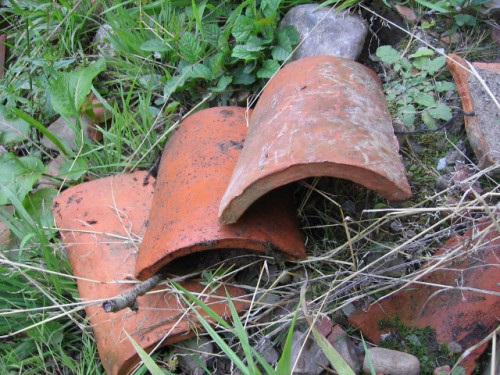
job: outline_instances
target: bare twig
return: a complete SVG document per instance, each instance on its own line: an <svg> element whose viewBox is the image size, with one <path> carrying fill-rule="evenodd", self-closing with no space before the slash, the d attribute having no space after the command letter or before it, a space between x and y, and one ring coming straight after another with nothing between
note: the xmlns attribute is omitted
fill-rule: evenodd
<svg viewBox="0 0 500 375"><path fill-rule="evenodd" d="M122 310L127 307L133 310L138 310L137 302L137 298L145 294L157 285L163 279L165 275L161 273L158 273L141 283L136 285L135 287L125 292L118 296L108 300L103 303L102 306L105 312L117 312Z"/></svg>

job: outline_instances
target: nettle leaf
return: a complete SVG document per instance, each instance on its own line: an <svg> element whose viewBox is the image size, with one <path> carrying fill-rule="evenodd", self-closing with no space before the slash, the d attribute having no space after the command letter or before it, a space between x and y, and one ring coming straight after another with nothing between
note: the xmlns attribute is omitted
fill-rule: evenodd
<svg viewBox="0 0 500 375"><path fill-rule="evenodd" d="M86 67L77 70L73 72L62 73L58 73L50 88L50 97L53 108L56 112L65 117L77 116L86 97L90 92L93 79L99 74L106 69L106 65L104 59L100 59Z"/></svg>
<svg viewBox="0 0 500 375"><path fill-rule="evenodd" d="M300 40L300 35L296 29L293 25L288 25L282 28L281 28L278 34L283 34L287 36L292 46L294 46L298 44Z"/></svg>
<svg viewBox="0 0 500 375"><path fill-rule="evenodd" d="M256 76L254 72L249 72L244 69L244 67L240 67L236 69L235 69L233 73L233 82L231 83L238 85L250 85L256 81Z"/></svg>
<svg viewBox="0 0 500 375"><path fill-rule="evenodd" d="M198 61L202 55L203 49L201 44L197 37L193 33L185 32L182 36L179 42L179 51L183 59L190 63L194 63Z"/></svg>
<svg viewBox="0 0 500 375"><path fill-rule="evenodd" d="M232 81L234 79L230 76L226 76L224 75L220 77L216 86L208 89L212 91L213 92L221 92L225 90Z"/></svg>
<svg viewBox="0 0 500 375"><path fill-rule="evenodd" d="M273 17L276 13L278 9L281 2L281 0L262 0L261 6L261 10L265 17Z"/></svg>
<svg viewBox="0 0 500 375"><path fill-rule="evenodd" d="M223 52L219 52L214 55L211 56L208 60L208 64L214 75L218 75L218 73L222 70L224 65L225 55Z"/></svg>
<svg viewBox="0 0 500 375"><path fill-rule="evenodd" d="M3 105L0 105L0 144L7 145L14 143L22 142L28 138L30 127L29 123L22 119L18 117L8 108Z"/></svg>
<svg viewBox="0 0 500 375"><path fill-rule="evenodd" d="M455 89L455 85L453 82L445 81L439 81L435 83L435 90L438 92L447 92L454 91Z"/></svg>
<svg viewBox="0 0 500 375"><path fill-rule="evenodd" d="M31 190L40 177L48 168L44 166L40 159L31 156L17 157L11 153L7 153L0 156L0 205L8 204L11 203L4 192L5 188L15 195L21 202Z"/></svg>
<svg viewBox="0 0 500 375"><path fill-rule="evenodd" d="M450 120L452 117L452 113L450 108L445 104L441 102L439 102L435 107L431 108L428 109L429 114L435 119L446 121Z"/></svg>
<svg viewBox="0 0 500 375"><path fill-rule="evenodd" d="M255 60L259 58L259 53L256 51L250 51L243 45L238 45L233 48L233 50L231 56L238 59L242 60L247 61Z"/></svg>
<svg viewBox="0 0 500 375"><path fill-rule="evenodd" d="M239 16L236 21L233 27L231 32L237 43L238 42L245 42L252 33L254 28L254 24L255 20L246 16Z"/></svg>
<svg viewBox="0 0 500 375"><path fill-rule="evenodd" d="M182 70L182 74L186 76L186 78L196 79L199 78L207 80L211 80L214 78L212 70L208 67L203 64L199 63L193 65L187 66Z"/></svg>
<svg viewBox="0 0 500 375"><path fill-rule="evenodd" d="M278 44L271 50L273 60L284 61L289 57L292 52L292 44L289 37L287 33L280 32L277 36L277 40Z"/></svg>
<svg viewBox="0 0 500 375"><path fill-rule="evenodd" d="M173 48L166 43L159 39L151 39L141 44L140 49L144 51L151 52L166 52L171 50Z"/></svg>
<svg viewBox="0 0 500 375"><path fill-rule="evenodd" d="M401 59L401 57L400 53L391 46L382 46L378 48L376 52L376 56L381 59L382 62L388 64L393 64L397 62L397 61Z"/></svg>
<svg viewBox="0 0 500 375"><path fill-rule="evenodd" d="M431 49L425 47L421 47L413 54L408 57L410 58L429 57L434 56L434 51Z"/></svg>
<svg viewBox="0 0 500 375"><path fill-rule="evenodd" d="M434 106L435 102L434 97L430 94L422 92L417 92L413 97L415 102L421 106L426 107Z"/></svg>
<svg viewBox="0 0 500 375"><path fill-rule="evenodd" d="M215 47L217 47L219 39L222 33L220 28L217 24L213 23L207 23L209 24L204 25L204 38L206 42Z"/></svg>
<svg viewBox="0 0 500 375"><path fill-rule="evenodd" d="M265 60L262 67L257 71L257 77L262 78L270 78L279 70L280 66L280 64L275 60Z"/></svg>
<svg viewBox="0 0 500 375"><path fill-rule="evenodd" d="M249 51L260 51L266 48L266 45L269 44L269 41L264 40L256 36L251 36L248 40L245 46L248 50Z"/></svg>

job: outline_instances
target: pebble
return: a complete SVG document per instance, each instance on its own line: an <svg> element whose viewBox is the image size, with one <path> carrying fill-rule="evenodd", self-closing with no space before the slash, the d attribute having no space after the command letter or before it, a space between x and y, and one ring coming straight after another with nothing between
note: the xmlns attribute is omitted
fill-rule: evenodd
<svg viewBox="0 0 500 375"><path fill-rule="evenodd" d="M320 55L329 55L356 60L361 53L368 30L368 26L365 20L357 15L347 12L336 12L330 7L326 6L318 9L318 4L305 4L291 8L283 18L280 27L292 25L296 28L300 36L302 42L293 55L291 60L297 60L304 57Z"/></svg>
<svg viewBox="0 0 500 375"><path fill-rule="evenodd" d="M406 353L384 348L375 347L369 349L365 356L363 364L363 372L366 374L371 374L369 359L370 358L377 373L382 373L386 375L420 375L420 362L415 356Z"/></svg>

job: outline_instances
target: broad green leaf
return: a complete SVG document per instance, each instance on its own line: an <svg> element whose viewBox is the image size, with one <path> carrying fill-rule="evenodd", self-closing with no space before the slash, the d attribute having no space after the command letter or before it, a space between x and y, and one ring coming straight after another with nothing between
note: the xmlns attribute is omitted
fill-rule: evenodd
<svg viewBox="0 0 500 375"><path fill-rule="evenodd" d="M455 86L454 83L447 81L439 81L435 83L435 90L438 92L447 92L455 90Z"/></svg>
<svg viewBox="0 0 500 375"><path fill-rule="evenodd" d="M433 118L428 111L429 110L424 110L421 115L421 118L424 123L428 129L436 129L437 127L437 123L436 119Z"/></svg>
<svg viewBox="0 0 500 375"><path fill-rule="evenodd" d="M421 47L413 54L408 57L410 58L429 57L434 55L435 54L433 50L425 47Z"/></svg>
<svg viewBox="0 0 500 375"><path fill-rule="evenodd" d="M69 160L63 163L60 168L60 176L69 178L74 180L78 179L86 174L89 168L87 163L84 159L80 158L75 160Z"/></svg>
<svg viewBox="0 0 500 375"><path fill-rule="evenodd" d="M217 47L219 39L221 35L221 30L219 26L217 24L213 23L209 23L204 26L204 38L206 42L215 47Z"/></svg>
<svg viewBox="0 0 500 375"><path fill-rule="evenodd" d="M399 52L392 47L390 46L382 46L378 48L376 52L376 56L381 59L382 62L388 64L393 64L399 60L400 60L401 56Z"/></svg>
<svg viewBox="0 0 500 375"><path fill-rule="evenodd" d="M169 45L162 41L158 39L151 39L141 44L140 49L144 51L151 52L166 52L172 49Z"/></svg>
<svg viewBox="0 0 500 375"><path fill-rule="evenodd" d="M31 190L40 177L47 169L39 159L31 156L17 157L10 152L0 156L0 187L2 188L0 191L0 205L8 204L11 203L2 190L6 189L13 193L21 202Z"/></svg>
<svg viewBox="0 0 500 375"><path fill-rule="evenodd" d="M254 51L250 51L243 45L238 45L233 48L233 50L231 56L238 59L242 60L247 61L255 60L259 58L259 53Z"/></svg>
<svg viewBox="0 0 500 375"><path fill-rule="evenodd" d="M208 64L210 67L214 76L217 76L223 69L224 64L225 54L221 52L219 52L209 58L208 60Z"/></svg>
<svg viewBox="0 0 500 375"><path fill-rule="evenodd" d="M256 36L251 36L248 40L245 46L246 47L248 51L260 51L266 48L266 44L268 44L268 41L262 39Z"/></svg>
<svg viewBox="0 0 500 375"><path fill-rule="evenodd" d="M452 114L451 110L446 104L439 102L436 107L430 108L428 110L430 115L434 118L440 120L448 121L452 118Z"/></svg>
<svg viewBox="0 0 500 375"><path fill-rule="evenodd" d="M56 112L65 117L77 116L86 97L90 92L93 79L106 68L104 59L100 59L86 67L77 70L73 72L62 73L58 73L56 78L50 87L50 97L53 108Z"/></svg>
<svg viewBox="0 0 500 375"><path fill-rule="evenodd" d="M463 25L471 26L475 26L477 22L476 17L475 17L472 15L468 14L464 14L462 13L463 14L458 14L454 16L456 24L459 26L465 26Z"/></svg>
<svg viewBox="0 0 500 375"><path fill-rule="evenodd" d="M257 72L257 77L262 78L270 78L279 70L280 66L280 65L277 61L273 60L268 60L264 61L263 65Z"/></svg>
<svg viewBox="0 0 500 375"><path fill-rule="evenodd" d="M48 229L45 229L46 234L51 236L56 234L57 230L49 228L53 227L54 220L52 212L50 208L53 200L58 194L58 190L53 188L44 188L38 190L34 193L29 195L24 199L23 204L27 212L32 219L43 227Z"/></svg>
<svg viewBox="0 0 500 375"><path fill-rule="evenodd" d="M246 72L244 68L241 67L236 69L233 73L233 83L237 85L250 85L256 81L256 77L255 73L251 72Z"/></svg>
<svg viewBox="0 0 500 375"><path fill-rule="evenodd" d="M274 60L283 61L284 61L289 57L292 52L292 45L287 33L280 32L279 34L278 32L277 40L278 44L272 49L271 53Z"/></svg>
<svg viewBox="0 0 500 375"><path fill-rule="evenodd" d="M179 42L179 51L183 59L190 63L196 63L201 57L203 50L200 41L194 34L189 32L185 32L182 36Z"/></svg>
<svg viewBox="0 0 500 375"><path fill-rule="evenodd" d="M428 71L428 67L430 63L431 59L428 57L418 57L420 58L415 58L412 63L414 67L421 71Z"/></svg>
<svg viewBox="0 0 500 375"><path fill-rule="evenodd" d="M0 144L7 145L14 143L21 142L28 139L30 127L29 123L15 115L10 109L0 104Z"/></svg>
<svg viewBox="0 0 500 375"><path fill-rule="evenodd" d="M288 38L291 44L294 46L299 43L300 39L300 36L296 28L292 25L288 25L282 28L281 28L278 34L278 36L281 34L285 34Z"/></svg>
<svg viewBox="0 0 500 375"><path fill-rule="evenodd" d="M273 17L276 13L278 9L281 2L281 0L262 0L261 5L261 10L265 17Z"/></svg>
<svg viewBox="0 0 500 375"><path fill-rule="evenodd" d="M433 96L430 94L422 92L418 92L417 94L413 96L415 102L421 106L425 107L429 107L435 105L435 101Z"/></svg>
<svg viewBox="0 0 500 375"><path fill-rule="evenodd" d="M224 75L219 78L219 79L216 86L214 87L209 88L211 91L216 92L220 92L224 91L227 87L232 81L233 77Z"/></svg>
<svg viewBox="0 0 500 375"><path fill-rule="evenodd" d="M254 28L254 24L255 20L251 18L244 16L239 16L236 21L232 29L232 34L236 41L237 42L245 42L252 33Z"/></svg>
<svg viewBox="0 0 500 375"><path fill-rule="evenodd" d="M416 108L412 105L408 105L401 107L398 112L398 116L402 121L404 125L409 126L413 126L415 121L416 115Z"/></svg>
<svg viewBox="0 0 500 375"><path fill-rule="evenodd" d="M192 78L194 79L199 78L207 80L210 80L214 78L213 75L212 70L208 67L202 64L198 63L193 65L185 67L182 71L182 74L187 78Z"/></svg>
<svg viewBox="0 0 500 375"><path fill-rule="evenodd" d="M435 74L438 70L444 67L446 62L446 58L444 56L440 56L436 58L429 61L427 65L422 68L432 75Z"/></svg>

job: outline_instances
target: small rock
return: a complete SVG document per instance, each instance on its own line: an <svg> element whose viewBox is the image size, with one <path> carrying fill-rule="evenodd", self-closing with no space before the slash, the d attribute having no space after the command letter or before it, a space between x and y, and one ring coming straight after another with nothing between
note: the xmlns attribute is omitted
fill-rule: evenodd
<svg viewBox="0 0 500 375"><path fill-rule="evenodd" d="M439 159L438 163L436 167L437 170L440 171L446 169L448 163L446 157L442 157L444 158Z"/></svg>
<svg viewBox="0 0 500 375"><path fill-rule="evenodd" d="M50 161L48 165L49 169L44 175L55 177L60 175L60 170L63 163L67 160L64 155L60 154L55 158ZM39 186L38 184L37 189L46 188L57 188L60 186L56 182L48 177L42 176L39 181Z"/></svg>
<svg viewBox="0 0 500 375"><path fill-rule="evenodd" d="M75 125L70 126L63 117L60 117L50 125L47 129L69 147L73 150L76 150L76 142L75 144L76 137L75 132L72 127ZM85 138L89 136L89 130L90 120L87 119L86 116L80 116L80 123L83 129ZM59 148L48 138L44 135L42 139L42 144L46 147L53 150L59 151Z"/></svg>
<svg viewBox="0 0 500 375"><path fill-rule="evenodd" d="M109 36L115 34L110 24L103 24L98 29L94 38L94 42L96 45L100 56L114 56L116 55L114 47L112 43L109 39Z"/></svg>
<svg viewBox="0 0 500 375"><path fill-rule="evenodd" d="M318 4L306 4L294 7L289 10L282 20L280 27L292 25L296 28L300 36L302 43L293 55L291 60L297 60L304 57L320 55L330 55L340 57L349 58L354 60L358 58L361 52L368 30L367 22L360 17L348 12L337 12L330 7L326 6L317 10Z"/></svg>
<svg viewBox="0 0 500 375"><path fill-rule="evenodd" d="M376 347L369 349L365 356L363 364L363 372L367 374L371 374L369 359L370 358L377 373L381 372L387 375L420 375L420 362L415 356L406 353L388 349Z"/></svg>
<svg viewBox="0 0 500 375"><path fill-rule="evenodd" d="M332 329L330 334L327 338L340 355L356 374L361 370L362 364L359 359L354 346L351 340L343 329L339 325L335 325Z"/></svg>
<svg viewBox="0 0 500 375"><path fill-rule="evenodd" d="M264 337L257 343L256 348L257 351L271 366L275 366L278 361L279 361L280 355L279 353L273 345L271 341Z"/></svg>
<svg viewBox="0 0 500 375"><path fill-rule="evenodd" d="M200 366L199 362L203 363L206 367L208 362L214 355L214 344L206 338L202 337L198 337L180 342L175 346L175 350L179 363L179 367L183 370L182 374L201 375L205 374L205 370Z"/></svg>
<svg viewBox="0 0 500 375"><path fill-rule="evenodd" d="M320 375L329 364L328 359L317 343L312 333L308 335L309 329L306 325L302 327L298 326L293 335L291 357L290 359L292 368L296 362L296 365L292 374L313 375ZM305 345L304 340L306 340Z"/></svg>

